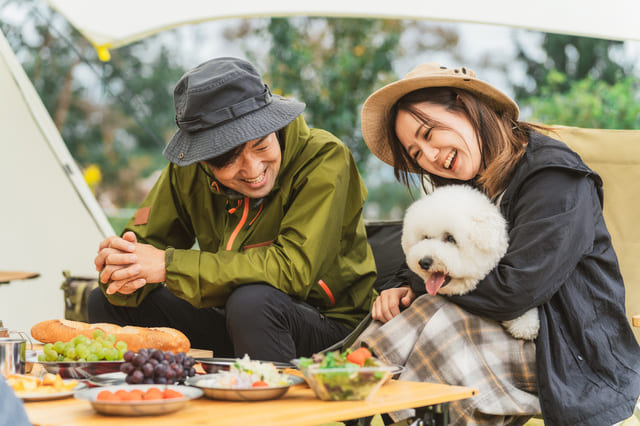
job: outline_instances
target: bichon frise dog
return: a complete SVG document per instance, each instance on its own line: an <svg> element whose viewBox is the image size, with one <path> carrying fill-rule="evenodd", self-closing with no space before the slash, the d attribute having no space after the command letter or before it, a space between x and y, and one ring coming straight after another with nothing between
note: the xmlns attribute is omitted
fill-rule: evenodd
<svg viewBox="0 0 640 426"><path fill-rule="evenodd" d="M495 267L506 252L508 245L507 223L496 206L481 192L471 187L463 185L451 185L441 187L411 205L405 214L401 242L409 268L424 280L428 294L461 295L473 290L479 282ZM502 322L503 326L516 338L533 339L537 336L539 328L538 308L532 308L520 317L513 320Z"/></svg>

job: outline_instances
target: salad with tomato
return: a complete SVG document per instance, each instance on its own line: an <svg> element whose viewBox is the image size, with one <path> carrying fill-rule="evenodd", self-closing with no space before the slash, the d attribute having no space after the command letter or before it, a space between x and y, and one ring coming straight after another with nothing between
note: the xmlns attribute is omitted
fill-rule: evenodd
<svg viewBox="0 0 640 426"><path fill-rule="evenodd" d="M356 349L348 349L342 352L338 351L329 352L322 354L315 354L310 358L302 357L293 361L303 374L305 378L318 397L323 400L361 400L372 396L375 392L398 367L387 365L375 358L367 348L363 347Z"/></svg>
<svg viewBox="0 0 640 426"><path fill-rule="evenodd" d="M288 386L291 384L286 375L281 374L272 363L253 360L252 361L246 353L243 358L236 359L228 371L217 373L207 380L200 383L204 386L219 388L247 389L249 388L272 387Z"/></svg>

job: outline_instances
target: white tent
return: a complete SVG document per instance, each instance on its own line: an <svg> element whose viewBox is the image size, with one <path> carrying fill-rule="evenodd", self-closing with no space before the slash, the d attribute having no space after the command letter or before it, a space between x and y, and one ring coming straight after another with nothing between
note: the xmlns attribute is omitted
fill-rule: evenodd
<svg viewBox="0 0 640 426"><path fill-rule="evenodd" d="M633 0L588 1L580 0L539 0L533 4L521 5L511 0L489 0L479 1L467 0L447 1L397 0L389 2L362 0L326 0L319 2L304 2L287 0L220 2L205 0L160 1L156 0L93 0L46 0L62 14L104 55L108 55L107 49L112 49L176 26L214 19L267 16L331 16L421 19L502 25L542 31L619 40L640 40L640 28L635 17L640 16L640 2Z"/></svg>
<svg viewBox="0 0 640 426"><path fill-rule="evenodd" d="M41 100L3 35L0 31L0 90L3 100L0 104L0 126L2 130L0 158L0 198L2 202L0 209L0 270L37 272L41 275L37 278L0 285L0 319L12 330L29 331L33 324L41 320L64 317L63 295L59 288L63 280L62 269L68 269L75 275L96 275L93 262L99 242L113 230L89 189Z"/></svg>

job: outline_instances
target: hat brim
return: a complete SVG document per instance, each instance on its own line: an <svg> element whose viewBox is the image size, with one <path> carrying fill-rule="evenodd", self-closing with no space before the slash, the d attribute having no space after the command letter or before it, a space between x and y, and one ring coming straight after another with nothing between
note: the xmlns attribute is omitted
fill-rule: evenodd
<svg viewBox="0 0 640 426"><path fill-rule="evenodd" d="M363 106L361 118L363 137L368 147L376 156L389 165L394 166L392 153L388 139L388 129L393 125L389 121L389 113L394 104L405 95L420 89L435 87L450 87L463 89L477 96L498 111L505 112L513 121L517 120L519 113L519 109L516 103L504 93L487 83L474 77L448 75L450 76L426 76L403 79L387 85L378 90L369 96ZM422 169L413 169L409 172L421 173Z"/></svg>
<svg viewBox="0 0 640 426"><path fill-rule="evenodd" d="M293 99L274 95L271 102L265 107L212 128L196 132L188 132L178 129L163 151L164 156L171 162L179 166L186 166L221 155L249 141L261 138L285 127L298 117L304 110L305 104Z"/></svg>

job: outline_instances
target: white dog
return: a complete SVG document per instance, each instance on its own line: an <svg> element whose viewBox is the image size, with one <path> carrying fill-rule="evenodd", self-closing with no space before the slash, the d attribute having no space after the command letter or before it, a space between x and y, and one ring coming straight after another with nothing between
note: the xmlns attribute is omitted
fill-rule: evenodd
<svg viewBox="0 0 640 426"><path fill-rule="evenodd" d="M424 280L426 289L429 294L462 295L474 289L478 283L495 267L506 252L508 245L507 225L498 208L481 192L468 186L460 185L442 186L411 205L405 215L401 242L409 268ZM516 338L533 339L537 336L539 328L538 308L532 308L519 318L501 323Z"/></svg>

